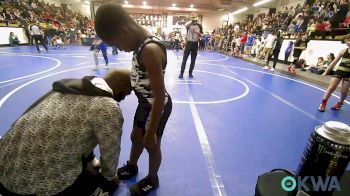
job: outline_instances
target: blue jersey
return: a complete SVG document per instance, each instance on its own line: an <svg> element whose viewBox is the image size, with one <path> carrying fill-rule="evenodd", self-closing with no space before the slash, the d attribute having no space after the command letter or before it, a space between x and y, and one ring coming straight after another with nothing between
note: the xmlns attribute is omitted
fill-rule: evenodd
<svg viewBox="0 0 350 196"><path fill-rule="evenodd" d="M97 44L94 45L94 49L101 50L107 50L107 42L106 44L103 40L101 43L97 45ZM95 41L100 40L101 40L96 34Z"/></svg>
<svg viewBox="0 0 350 196"><path fill-rule="evenodd" d="M99 46L98 44L99 49L104 50L108 49L107 48L107 44L106 43L102 41L102 42Z"/></svg>
<svg viewBox="0 0 350 196"><path fill-rule="evenodd" d="M254 35L250 35L252 36L249 36L247 42L246 41L246 46L252 46L254 41L256 38Z"/></svg>

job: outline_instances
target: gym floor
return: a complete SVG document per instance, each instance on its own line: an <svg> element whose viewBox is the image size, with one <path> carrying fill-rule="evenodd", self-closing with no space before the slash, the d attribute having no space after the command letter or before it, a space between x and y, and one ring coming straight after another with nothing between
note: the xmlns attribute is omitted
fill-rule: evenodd
<svg viewBox="0 0 350 196"><path fill-rule="evenodd" d="M333 111L329 109L338 99L339 94L335 93L330 99L325 113L321 113L317 110L325 90L325 88L278 73L262 70L260 66L214 52L199 52L193 78L189 80L187 71L183 80L177 79L182 59L182 52L169 50L167 71L165 80L167 89L174 101L172 114L167 124L162 141L163 160L159 174L161 187L151 195L166 196L220 195L245 196L254 195L255 184L258 176L275 168L296 169L310 134L316 127L326 121L334 120L350 124L350 115L349 98L341 111ZM14 48L0 48L0 136L5 134L12 124L30 105L51 88L52 82L65 78L80 78L86 75L104 76L108 69L101 68L94 72L93 52L89 51L89 47L77 46L69 46L65 49L50 48L49 53L37 53L33 45ZM121 103L125 121L119 166L127 162L131 143L129 137L132 126L133 117L137 104L137 98L133 94ZM130 182L121 182L120 187L114 195L129 195L128 187L147 174L148 165L147 153L144 152L139 163L139 176ZM111 48L108 48L110 67L130 67L132 54L121 52L117 55L111 55ZM104 66L102 55L98 61ZM95 153L99 156L98 148ZM187 69L190 61L189 57Z"/></svg>

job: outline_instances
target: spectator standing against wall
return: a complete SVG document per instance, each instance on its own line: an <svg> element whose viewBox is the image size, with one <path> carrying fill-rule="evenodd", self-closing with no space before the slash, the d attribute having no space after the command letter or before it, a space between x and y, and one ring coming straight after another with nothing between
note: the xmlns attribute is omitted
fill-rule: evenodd
<svg viewBox="0 0 350 196"><path fill-rule="evenodd" d="M309 41L307 35L308 34L303 33L301 39L299 39L295 42L294 47L293 55L294 59L291 65L288 66L288 71L295 74L295 68L299 61L299 58L303 50L304 51L307 47L307 45ZM301 71L304 71L304 67L303 70Z"/></svg>
<svg viewBox="0 0 350 196"><path fill-rule="evenodd" d="M272 50L273 46L274 46L276 37L275 36L275 32L271 32L273 33L269 33L265 41L265 45L263 50L261 54L260 53L258 58L265 58L263 59L267 60L269 55Z"/></svg>
<svg viewBox="0 0 350 196"><path fill-rule="evenodd" d="M275 38L273 50L268 57L268 59L266 65L263 69L270 69L270 71L274 72L278 59L279 54L282 46L283 40L283 39L280 34L280 32L277 32L277 37ZM271 68L269 67L269 63L272 58L273 55L273 67Z"/></svg>
<svg viewBox="0 0 350 196"><path fill-rule="evenodd" d="M248 37L245 48L245 52L249 55L251 54L252 47L255 39L256 39L256 35L251 33L250 34L249 32Z"/></svg>
<svg viewBox="0 0 350 196"><path fill-rule="evenodd" d="M240 56L243 57L245 53L245 45L247 41L248 37L248 33L246 32L244 32L240 41Z"/></svg>

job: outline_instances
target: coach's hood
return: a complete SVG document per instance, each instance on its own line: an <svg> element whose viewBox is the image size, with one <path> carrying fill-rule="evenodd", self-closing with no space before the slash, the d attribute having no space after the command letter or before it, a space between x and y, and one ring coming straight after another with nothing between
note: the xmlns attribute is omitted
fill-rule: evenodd
<svg viewBox="0 0 350 196"><path fill-rule="evenodd" d="M65 79L57 81L53 83L53 91L58 92L65 94L85 95L88 96L105 96L109 97L114 98L112 94L97 87L91 83L91 80L96 77L94 76L85 76L84 78L80 79Z"/></svg>

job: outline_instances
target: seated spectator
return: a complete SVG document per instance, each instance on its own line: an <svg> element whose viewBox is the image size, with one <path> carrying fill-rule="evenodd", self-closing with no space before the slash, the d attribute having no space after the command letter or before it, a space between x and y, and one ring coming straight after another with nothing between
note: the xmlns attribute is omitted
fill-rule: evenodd
<svg viewBox="0 0 350 196"><path fill-rule="evenodd" d="M324 66L322 68L322 73L320 74L323 74L329 66L334 60L335 58L334 53L331 53L327 55L327 59L324 63ZM333 75L333 71L332 69L329 73L329 75Z"/></svg>
<svg viewBox="0 0 350 196"><path fill-rule="evenodd" d="M116 174L120 149L123 120L123 116L118 103L131 93L130 72L124 69L116 69L111 71L103 78L92 77L88 76L81 79L65 79L53 83L53 89L37 101L15 122L7 133L0 140L0 195L77 195L89 195L99 188L108 193L113 193L118 186L118 178ZM98 161L94 158L93 151L98 144L101 155L100 165L102 173L98 173Z"/></svg>
<svg viewBox="0 0 350 196"><path fill-rule="evenodd" d="M68 45L71 43L70 40L71 34L70 36L70 31L67 29L65 29L65 34L64 41L65 39L65 44Z"/></svg>
<svg viewBox="0 0 350 196"><path fill-rule="evenodd" d="M335 35L333 35L331 34L333 26L332 28L332 26L329 20L327 20L329 19L325 20L325 36L331 36L332 39L334 39ZM325 40L325 37L324 38Z"/></svg>
<svg viewBox="0 0 350 196"><path fill-rule="evenodd" d="M319 57L318 60L317 64L316 65L311 67L310 70L311 72L316 74L320 75L327 69L324 69L324 65L325 65L324 59L323 57Z"/></svg>
<svg viewBox="0 0 350 196"><path fill-rule="evenodd" d="M315 38L316 26L316 25L314 21L310 21L310 23L307 29L308 37L309 35L310 39L314 39Z"/></svg>
<svg viewBox="0 0 350 196"><path fill-rule="evenodd" d="M10 45L13 46L18 46L20 42L18 39L18 37L12 32L10 32L9 41Z"/></svg>
<svg viewBox="0 0 350 196"><path fill-rule="evenodd" d="M7 21L10 21L14 19L12 14L10 13L9 9L4 9L3 14L3 15Z"/></svg>
<svg viewBox="0 0 350 196"><path fill-rule="evenodd" d="M236 46L236 36L233 36L230 44L231 49L230 47L231 56L233 56L234 50Z"/></svg>
<svg viewBox="0 0 350 196"><path fill-rule="evenodd" d="M339 8L336 8L340 11L337 11L333 17L332 17L330 22L333 29L339 28L339 24L343 22L344 21L349 10L349 7L348 0L341 0L340 3ZM334 38L337 31L338 30L334 30L333 32L332 30L332 38Z"/></svg>
<svg viewBox="0 0 350 196"><path fill-rule="evenodd" d="M292 37L290 36L293 35L294 37L295 31L295 26L296 22L294 21L292 21L288 27L288 38Z"/></svg>
<svg viewBox="0 0 350 196"><path fill-rule="evenodd" d="M326 18L324 21L324 22L319 21L316 25L316 30L315 35L318 36L322 36L321 39L326 39L327 36L331 36L332 35L332 40L334 37L331 33L332 31L332 27L330 22L329 19Z"/></svg>
<svg viewBox="0 0 350 196"><path fill-rule="evenodd" d="M299 33L301 30L301 26L303 22L303 18L302 14L299 14L296 20L295 30L293 30L297 33Z"/></svg>
<svg viewBox="0 0 350 196"><path fill-rule="evenodd" d="M315 36L322 36L321 40L322 39L326 38L325 37L326 25L327 24L323 23L323 19L318 19L317 24L316 22L316 27Z"/></svg>
<svg viewBox="0 0 350 196"><path fill-rule="evenodd" d="M65 49L64 43L60 36L55 35L52 40L54 48L55 47L60 47L64 49Z"/></svg>
<svg viewBox="0 0 350 196"><path fill-rule="evenodd" d="M240 57L241 55L241 49L240 51L241 47L241 41L242 37L238 35L235 40L236 40L236 44L235 42L236 48L235 47L234 51L236 55L234 56ZM240 50L236 51L236 49L237 48Z"/></svg>
<svg viewBox="0 0 350 196"><path fill-rule="evenodd" d="M205 40L202 38L200 38L199 41L199 49L200 51L204 51L205 49Z"/></svg>
<svg viewBox="0 0 350 196"><path fill-rule="evenodd" d="M305 11L303 16L302 17L302 22L300 26L300 31L305 32L307 31L307 28L309 24L310 20L310 16L308 12L309 11ZM310 6L308 9L311 11L311 10Z"/></svg>
<svg viewBox="0 0 350 196"><path fill-rule="evenodd" d="M17 9L15 9L13 13L16 20L22 20L23 19L19 10Z"/></svg>
<svg viewBox="0 0 350 196"><path fill-rule="evenodd" d="M253 45L251 50L251 54L256 57L257 57L260 52L261 48L262 50L262 44L263 46L261 39L262 38L258 36L258 38L253 41Z"/></svg>
<svg viewBox="0 0 350 196"><path fill-rule="evenodd" d="M210 35L209 32L206 32L205 36L204 34L205 49L206 50L210 49L209 48Z"/></svg>
<svg viewBox="0 0 350 196"><path fill-rule="evenodd" d="M302 72L303 71L306 71L305 67L306 69L306 61L304 59L300 59L296 61L295 68L300 68Z"/></svg>
<svg viewBox="0 0 350 196"><path fill-rule="evenodd" d="M241 55L240 46L239 45L233 48L232 56L240 58L243 57Z"/></svg>
<svg viewBox="0 0 350 196"><path fill-rule="evenodd" d="M249 33L248 39L245 45L245 51L249 56L251 53L251 49L253 45L254 41L256 38L255 34Z"/></svg>

